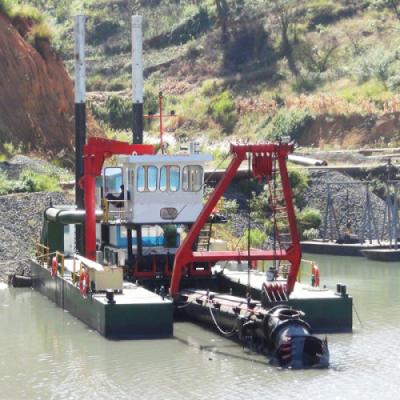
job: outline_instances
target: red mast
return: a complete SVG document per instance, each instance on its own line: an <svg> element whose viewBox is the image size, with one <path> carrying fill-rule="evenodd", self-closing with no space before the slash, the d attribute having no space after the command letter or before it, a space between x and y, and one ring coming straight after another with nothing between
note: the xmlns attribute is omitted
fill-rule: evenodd
<svg viewBox="0 0 400 400"><path fill-rule="evenodd" d="M135 154L139 155L150 154L154 154L154 148L152 145L134 144L129 144L125 142L98 138L89 138L88 143L83 146L84 168L83 184L84 188L85 218L85 254L88 259L96 260L96 222L95 209L96 205L95 181L96 176L100 176L103 164L106 159L114 155L130 155Z"/></svg>

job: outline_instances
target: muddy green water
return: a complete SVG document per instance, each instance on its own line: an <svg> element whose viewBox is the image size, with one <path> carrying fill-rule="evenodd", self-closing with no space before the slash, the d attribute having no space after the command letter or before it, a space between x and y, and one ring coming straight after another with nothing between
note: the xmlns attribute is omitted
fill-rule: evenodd
<svg viewBox="0 0 400 400"><path fill-rule="evenodd" d="M174 329L175 338L165 340L141 341L108 341L33 290L0 288L0 399L174 399L358 399L400 399L400 263L377 263L360 258L313 256L318 262L321 272L321 283L333 288L337 282L346 283L362 323L354 316L354 333L328 335L331 354L331 366L328 370L304 371L283 370L270 366L264 357L252 354L230 341L190 323L176 323Z"/></svg>

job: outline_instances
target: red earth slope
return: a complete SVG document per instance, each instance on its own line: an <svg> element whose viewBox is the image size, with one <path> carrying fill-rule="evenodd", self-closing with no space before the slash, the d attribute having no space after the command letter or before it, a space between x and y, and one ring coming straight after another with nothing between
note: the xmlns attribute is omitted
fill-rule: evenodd
<svg viewBox="0 0 400 400"><path fill-rule="evenodd" d="M28 149L42 151L54 154L62 150L69 152L73 150L74 140L74 105L73 84L66 71L62 60L52 51L48 42L36 43L35 47L31 46L21 35L8 18L0 14L0 143L9 142L16 144L23 143ZM104 136L101 130L89 114L88 121L88 135L93 136Z"/></svg>

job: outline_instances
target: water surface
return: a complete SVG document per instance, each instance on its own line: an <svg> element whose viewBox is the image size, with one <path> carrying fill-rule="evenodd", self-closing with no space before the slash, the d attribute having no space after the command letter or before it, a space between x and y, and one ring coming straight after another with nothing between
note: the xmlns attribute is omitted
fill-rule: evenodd
<svg viewBox="0 0 400 400"><path fill-rule="evenodd" d="M321 272L321 283L333 288L337 282L346 283L361 321L354 315L354 334L328 335L331 355L331 368L324 370L295 371L279 369L269 365L265 357L253 354L230 341L190 323L175 323L174 338L166 340L132 341L108 341L36 292L28 289L10 289L0 285L0 399L161 399L165 400L202 399L375 399L398 399L400 395L400 263L377 263L359 258L343 257L311 256L318 261Z"/></svg>

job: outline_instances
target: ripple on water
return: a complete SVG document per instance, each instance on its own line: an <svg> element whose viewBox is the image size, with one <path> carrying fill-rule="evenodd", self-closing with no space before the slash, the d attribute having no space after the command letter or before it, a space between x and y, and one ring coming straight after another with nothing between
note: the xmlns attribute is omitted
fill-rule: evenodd
<svg viewBox="0 0 400 400"><path fill-rule="evenodd" d="M385 268L383 272L361 259L341 260L318 257L322 278L333 284L338 281L349 282L348 290L353 295L362 323L353 334L328 335L331 357L331 368L327 370L294 371L272 367L264 357L243 351L240 346L211 332L189 323L176 323L174 329L175 339L147 341L108 341L67 313L62 312L42 296L29 290L0 290L0 304L10 306L0 308L0 346L2 353L0 360L0 398L11 399L27 398L82 399L131 399L136 397L147 400L225 399L246 400L253 399L284 400L289 398L302 400L306 398L329 400L397 399L400 358L397 351L400 334L400 296L397 290L400 274L395 268Z"/></svg>

